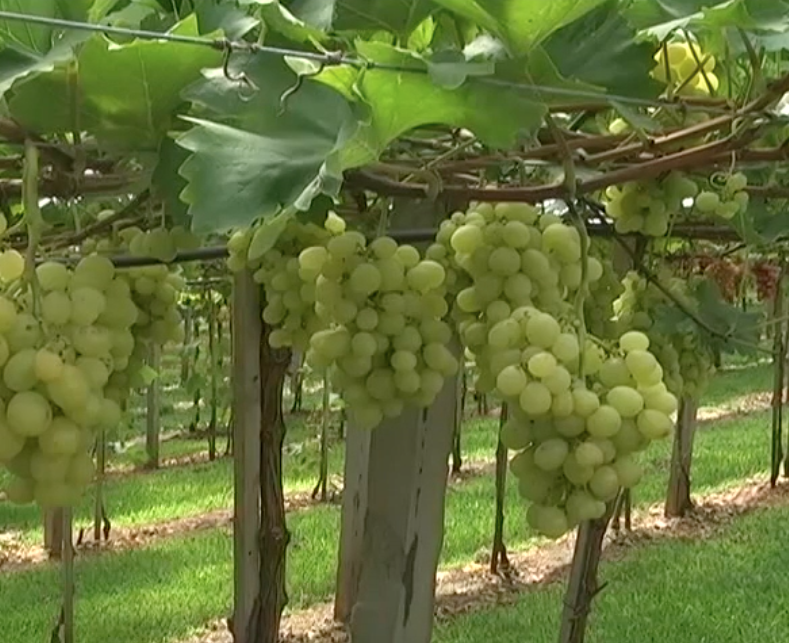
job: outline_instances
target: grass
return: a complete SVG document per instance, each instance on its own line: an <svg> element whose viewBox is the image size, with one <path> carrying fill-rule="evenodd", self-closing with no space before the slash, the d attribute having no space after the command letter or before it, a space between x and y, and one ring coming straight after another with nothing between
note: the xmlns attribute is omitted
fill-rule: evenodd
<svg viewBox="0 0 789 643"><path fill-rule="evenodd" d="M703 541L667 541L634 550L622 561L603 564L601 579L609 583L596 602L590 622L589 643L637 641L670 641L674 643L784 643L786 634L784 625L789 603L789 594L775 590L783 585L783 567L777 562L785 559L785 526L789 516L789 508L759 510L742 518L712 539ZM548 643L556 640L564 587L557 584L525 594L515 605L461 616L438 626L433 639L435 643L475 643L492 640L502 643L519 643L527 639L532 643Z"/></svg>

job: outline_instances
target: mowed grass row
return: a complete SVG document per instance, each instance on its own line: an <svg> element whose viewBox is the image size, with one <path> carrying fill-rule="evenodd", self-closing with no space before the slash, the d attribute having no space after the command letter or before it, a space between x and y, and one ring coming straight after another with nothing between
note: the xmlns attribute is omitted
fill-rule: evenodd
<svg viewBox="0 0 789 643"><path fill-rule="evenodd" d="M145 549L79 559L77 563L77 623L80 643L105 643L108 637L130 643L158 643L183 639L194 628L228 613L232 588L232 543L229 532L217 530L160 541ZM694 488L698 493L729 486L766 469L769 452L769 411L750 416L721 421L698 434L693 472ZM289 516L289 526L293 534L288 563L288 580L292 608L299 608L331 598L335 578L339 508L325 505ZM42 639L59 607L57 567L45 566L31 570L0 576L0 627L7 635L7 643L36 643ZM442 566L463 565L488 549L492 532L493 510L493 476L485 476L451 488L447 497L446 529ZM640 505L661 501L664 495L670 451L669 443L660 443L645 454L646 476L634 499ZM522 549L537 542L525 525L524 508L510 479L507 496L506 539L509 547ZM492 432L481 427L467 432L468 437ZM550 596L554 616L560 603ZM549 618L544 625L546 633L555 625ZM441 630L440 636L457 636L448 630ZM669 588L652 589L656 597Z"/></svg>
<svg viewBox="0 0 789 643"><path fill-rule="evenodd" d="M175 467L127 477L109 478L105 484L105 504L109 518L115 526L130 527L192 516L214 510L232 507L232 463L228 458L185 467ZM285 490L289 492L309 491L315 484L318 468L318 440L316 423L303 414L288 417L288 429L284 459ZM703 402L708 405L723 403L734 396L765 390L772 378L770 365L761 364L746 368L722 372L713 381ZM493 455L497 439L496 418L470 418L465 424L462 440L464 458L473 460L490 459ZM42 533L40 511L34 506L17 506L0 502L0 533L7 531L19 532L18 537L32 542L40 541ZM205 449L204 441L178 439L162 442L162 457L173 457ZM329 475L341 476L344 459L342 444L334 439L329 450ZM75 513L77 525L90 523L93 509L93 499L89 494ZM144 458L142 447L137 447L122 455L126 462L139 462ZM663 458L670 444L657 444L650 451L649 457ZM220 454L224 449L224 441L219 441ZM661 459L659 466L666 464Z"/></svg>
<svg viewBox="0 0 789 643"><path fill-rule="evenodd" d="M603 562L600 581L609 583L595 600L590 622L589 643L651 642L692 643L784 643L786 639L786 616L789 611L789 594L781 590L787 557L785 542L786 525L789 521L789 507L758 510L741 518L710 539L693 541L668 540L632 549L621 562ZM515 604L461 616L438 626L433 638L434 643L475 643L491 640L501 643L553 643L558 635L564 585L558 583L524 594Z"/></svg>

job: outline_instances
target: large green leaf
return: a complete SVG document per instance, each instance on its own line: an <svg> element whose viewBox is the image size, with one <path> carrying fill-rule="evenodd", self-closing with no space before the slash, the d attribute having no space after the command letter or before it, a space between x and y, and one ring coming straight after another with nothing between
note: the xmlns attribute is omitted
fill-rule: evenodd
<svg viewBox="0 0 789 643"><path fill-rule="evenodd" d="M784 0L728 0L724 2L712 3L699 0L641 0L633 5L627 13L628 18L639 27L658 38L664 38L675 29L687 27L718 31L729 28L785 33L789 28L789 3Z"/></svg>
<svg viewBox="0 0 789 643"><path fill-rule="evenodd" d="M457 14L473 21L505 42L513 55L525 53L562 27L573 22L607 0L432 0L437 4Z"/></svg>
<svg viewBox="0 0 789 643"><path fill-rule="evenodd" d="M70 31L64 34L47 26L33 25L17 22L0 20L0 93L7 91L15 82L33 73L51 71L57 63L72 59L74 55L73 47L89 38L90 33ZM11 11L52 18L65 18L68 14L62 13L62 1L56 0L0 0L0 10Z"/></svg>
<svg viewBox="0 0 789 643"><path fill-rule="evenodd" d="M267 29L275 31L296 42L322 41L326 36L325 32L301 20L292 14L286 7L282 6L280 0L240 0L242 5L257 5L261 17Z"/></svg>
<svg viewBox="0 0 789 643"><path fill-rule="evenodd" d="M221 0L195 0L194 9L198 19L201 33L209 33L221 30L228 39L240 39L259 24L258 20L236 6L232 3L228 3Z"/></svg>
<svg viewBox="0 0 789 643"><path fill-rule="evenodd" d="M613 93L641 97L651 97L659 94L661 86L650 78L650 72L654 64L653 56L655 47L648 42L636 42L636 32L619 13L617 0L611 0L599 7L553 34L543 45L561 74L602 87Z"/></svg>
<svg viewBox="0 0 789 643"><path fill-rule="evenodd" d="M406 36L436 9L430 0L295 0L290 8L294 15L305 22L322 30L351 31L375 31L384 30Z"/></svg>
<svg viewBox="0 0 789 643"><path fill-rule="evenodd" d="M193 153L180 170L189 183L180 197L189 204L194 229L204 231L223 230L240 225L247 225L257 218L271 216L281 209L293 205L306 210L314 197L322 192L335 194L341 185L341 165L333 158L347 136L353 132L357 121L347 101L336 92L318 83L306 82L287 102L282 112L281 96L296 84L297 77L282 60L259 54L237 64L234 74L244 73L259 90L249 95L219 69L207 71L205 80L194 85L185 95L200 111L203 118L190 120L194 127L178 139L178 144Z"/></svg>
<svg viewBox="0 0 789 643"><path fill-rule="evenodd" d="M183 88L198 78L202 68L217 65L221 59L221 53L210 49L176 45L160 41L136 41L123 45L116 45L106 38L95 36L83 45L78 57L76 72L70 72L66 65L19 83L9 104L12 115L24 125L36 131L53 134L70 132L77 126L84 131L88 130L103 144L112 146L155 149L164 133L169 129L175 109L181 102L180 94ZM172 31L182 34L194 35L198 34L196 17L193 13ZM75 73L79 111L74 115L74 92L69 73Z"/></svg>
<svg viewBox="0 0 789 643"><path fill-rule="evenodd" d="M426 72L429 66L422 58L411 52L378 42L359 42L356 48L362 56L374 62L414 69L414 72L371 69L362 71L341 67L330 68L321 73L320 80L336 88L350 98L358 96L370 107L370 124L364 131L364 143L358 140L359 133L353 141L361 146L357 151L366 147L371 156L377 156L388 144L399 136L419 126L440 124L469 128L485 142L495 147L506 147L514 143L519 136L532 131L540 125L546 108L524 92L517 89L487 86L471 80L458 88L450 90L436 84Z"/></svg>

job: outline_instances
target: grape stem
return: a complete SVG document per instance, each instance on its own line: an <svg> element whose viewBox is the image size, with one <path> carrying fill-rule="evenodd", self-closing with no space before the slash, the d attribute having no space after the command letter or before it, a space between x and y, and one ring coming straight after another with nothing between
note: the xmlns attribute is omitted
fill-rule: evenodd
<svg viewBox="0 0 789 643"><path fill-rule="evenodd" d="M44 224L40 209L38 188L39 174L39 152L37 146L28 138L25 142L25 153L22 190L23 194L24 218L27 228L28 242L25 260L25 279L32 289L33 313L38 318L40 303L40 296L36 271L36 253L42 233Z"/></svg>

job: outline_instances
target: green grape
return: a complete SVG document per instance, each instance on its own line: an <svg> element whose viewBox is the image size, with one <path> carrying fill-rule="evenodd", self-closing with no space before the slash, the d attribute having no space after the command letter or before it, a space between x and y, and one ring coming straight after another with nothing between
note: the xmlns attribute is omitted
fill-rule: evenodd
<svg viewBox="0 0 789 643"><path fill-rule="evenodd" d="M669 417L659 411L651 409L644 409L637 417L636 422L638 430L643 436L649 440L655 440L667 437L672 433L673 425Z"/></svg>
<svg viewBox="0 0 789 643"><path fill-rule="evenodd" d="M579 444L575 449L574 454L577 461L581 466L592 467L597 467L603 464L605 459L604 454L599 445L591 441L587 441Z"/></svg>
<svg viewBox="0 0 789 643"><path fill-rule="evenodd" d="M550 410L552 402L552 397L548 388L543 384L539 382L529 382L522 391L519 397L519 404L521 409L528 414L535 416L544 414Z"/></svg>
<svg viewBox="0 0 789 643"><path fill-rule="evenodd" d="M25 445L25 438L17 434L9 428L4 420L0 424L0 463L10 462L22 452Z"/></svg>
<svg viewBox="0 0 789 643"><path fill-rule="evenodd" d="M604 404L597 409L587 418L586 422L587 430L591 436L601 438L608 438L614 436L620 430L622 419L616 409L611 406Z"/></svg>
<svg viewBox="0 0 789 643"><path fill-rule="evenodd" d="M520 421L516 418L510 417L501 428L499 436L502 443L508 450L519 451L529 446L531 442L531 436L528 423ZM0 438L0 449L2 449L2 441Z"/></svg>
<svg viewBox="0 0 789 643"><path fill-rule="evenodd" d="M594 468L590 466L581 464L577 459L576 454L571 452L568 455L562 465L562 470L565 477L572 485L580 486L584 485L590 481L594 473Z"/></svg>
<svg viewBox="0 0 789 643"><path fill-rule="evenodd" d="M426 293L441 287L445 281L446 273L442 265L434 261L428 260L423 260L408 271L406 276L409 287L420 293Z"/></svg>
<svg viewBox="0 0 789 643"><path fill-rule="evenodd" d="M58 262L50 261L46 261L36 267L36 275L40 287L45 291L65 291L71 280L71 275L66 265Z"/></svg>
<svg viewBox="0 0 789 643"><path fill-rule="evenodd" d="M626 352L629 352L634 350L643 351L647 351L650 345L650 341L647 335L638 331L629 331L620 336L619 343L620 348Z"/></svg>
<svg viewBox="0 0 789 643"><path fill-rule="evenodd" d="M14 395L8 403L6 410L6 419L9 429L19 436L26 437L36 437L41 435L48 429L52 419L52 409L45 397L34 391L22 391Z"/></svg>
<svg viewBox="0 0 789 643"><path fill-rule="evenodd" d="M532 356L528 361L528 371L534 376L540 378L548 378L557 370L557 360L550 352L541 352Z"/></svg>
<svg viewBox="0 0 789 643"><path fill-rule="evenodd" d="M644 472L640 464L630 455L623 455L613 462L612 466L616 472L619 483L623 488L631 488L637 485L643 476Z"/></svg>
<svg viewBox="0 0 789 643"><path fill-rule="evenodd" d="M547 506L542 506L533 504L527 512L527 522L534 530L547 537L553 539L558 538L565 534L570 529L570 525L567 516L563 510L557 507Z"/></svg>
<svg viewBox="0 0 789 643"><path fill-rule="evenodd" d="M624 386L616 386L609 391L606 396L606 403L615 409L622 418L631 418L637 416L644 407L644 399L638 391L630 387Z"/></svg>
<svg viewBox="0 0 789 643"><path fill-rule="evenodd" d="M25 266L25 261L23 256L16 250L6 250L0 253L0 279L7 284L22 277Z"/></svg>
<svg viewBox="0 0 789 643"><path fill-rule="evenodd" d="M30 390L36 385L37 381L35 366L37 351L33 349L26 348L21 350L10 357L6 363L3 370L3 381L6 387L14 392L18 392Z"/></svg>
<svg viewBox="0 0 789 643"><path fill-rule="evenodd" d="M604 516L606 509L606 504L582 489L577 489L568 495L565 508L568 518L572 524L579 524L585 521L596 520Z"/></svg>
<svg viewBox="0 0 789 643"><path fill-rule="evenodd" d="M582 418L587 418L595 412L600 406L600 401L598 396L594 392L582 387L575 387L572 392L575 413Z"/></svg>
<svg viewBox="0 0 789 643"><path fill-rule="evenodd" d="M524 390L528 383L528 378L521 368L515 365L509 365L502 369L498 375L496 381L496 387L504 396L509 397L519 396Z"/></svg>
<svg viewBox="0 0 789 643"><path fill-rule="evenodd" d="M70 456L76 454L82 446L84 440L83 433L79 426L70 420L62 416L58 416L53 418L47 430L38 436L38 446L42 453L47 456Z"/></svg>
<svg viewBox="0 0 789 643"><path fill-rule="evenodd" d="M547 350L551 348L558 339L561 333L561 329L559 324L550 314L537 312L529 318L526 324L525 333L527 338L530 343Z"/></svg>
<svg viewBox="0 0 789 643"><path fill-rule="evenodd" d="M612 466L604 465L596 469L588 484L589 489L594 496L600 500L606 502L614 499L618 493L620 486L620 482L615 469Z"/></svg>
<svg viewBox="0 0 789 643"><path fill-rule="evenodd" d="M108 258L94 254L82 258L75 267L68 285L72 290L81 287L88 287L93 288L99 291L103 291L107 289L115 276L115 268L112 262Z"/></svg>
<svg viewBox="0 0 789 643"><path fill-rule="evenodd" d="M560 438L545 440L534 450L534 462L537 467L545 471L551 471L561 468L568 455L569 451L568 443L564 440Z"/></svg>
<svg viewBox="0 0 789 643"><path fill-rule="evenodd" d="M720 199L717 193L707 191L702 191L696 196L695 205L698 210L703 213L713 213L720 204Z"/></svg>
<svg viewBox="0 0 789 643"><path fill-rule="evenodd" d="M36 379L42 382L49 382L55 380L61 376L63 371L64 365L63 361L58 354L46 349L40 349L35 354L33 360L33 371Z"/></svg>

